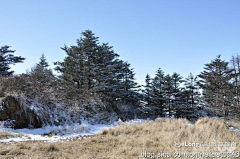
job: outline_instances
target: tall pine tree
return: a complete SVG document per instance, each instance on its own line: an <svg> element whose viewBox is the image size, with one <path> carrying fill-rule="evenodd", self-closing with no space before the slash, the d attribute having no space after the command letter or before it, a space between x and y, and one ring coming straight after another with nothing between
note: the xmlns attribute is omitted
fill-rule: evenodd
<svg viewBox="0 0 240 159"><path fill-rule="evenodd" d="M159 68L156 73L155 77L153 79L153 83L152 81L153 87L153 94L154 92L153 105L159 107L160 107L160 111L159 114L162 115L163 113L163 105L165 101L164 95L164 91L165 77L164 73L161 68Z"/></svg>
<svg viewBox="0 0 240 159"><path fill-rule="evenodd" d="M204 97L209 106L216 111L219 115L223 115L224 117L228 117L228 113L232 110L233 93L233 86L231 82L232 77L233 69L230 69L228 65L229 63L222 60L220 55L218 55L217 58L212 61L208 64L205 64L205 70L198 76L202 79L200 80L201 84L202 89L203 87Z"/></svg>
<svg viewBox="0 0 240 159"><path fill-rule="evenodd" d="M46 83L46 82L50 82L55 78L53 74L51 69L47 68L49 67L49 65L46 59L44 54L42 54L42 57L41 55L39 63L36 64L36 67L31 70L30 74L33 78L39 82Z"/></svg>
<svg viewBox="0 0 240 159"><path fill-rule="evenodd" d="M122 99L128 103L133 104L139 101L138 97L139 98L138 90L139 86L135 81L135 74L133 70L128 62L124 62L122 66L121 72L122 74L122 79L120 84L122 87L122 94L120 90L119 94L120 92L122 95Z"/></svg>
<svg viewBox="0 0 240 159"><path fill-rule="evenodd" d="M191 72L188 77L188 78L185 79L185 83L184 84L185 88L184 91L187 92L185 97L187 98L187 103L190 99L191 106L193 106L199 98L200 93L199 92L199 84L197 76L193 76L193 75Z"/></svg>
<svg viewBox="0 0 240 159"><path fill-rule="evenodd" d="M14 71L10 71L10 65L13 65L17 63L21 63L26 59L20 56L14 56L15 51L11 50L9 50L10 46L5 45L7 46L2 46L0 49L0 75L12 75Z"/></svg>
<svg viewBox="0 0 240 159"><path fill-rule="evenodd" d="M147 106L150 106L152 103L152 80L149 74L147 74L145 80L145 85L143 86L144 88L143 93L145 94L143 95L144 101L145 101Z"/></svg>
<svg viewBox="0 0 240 159"><path fill-rule="evenodd" d="M168 115L170 118L171 114L172 102L174 99L174 91L175 89L173 80L171 75L167 74L165 77L164 92L164 96L166 99L166 104L168 105L166 105L168 109Z"/></svg>
<svg viewBox="0 0 240 159"><path fill-rule="evenodd" d="M94 37L96 36L89 30L87 30L81 34L83 36L79 39L77 39L77 45L75 46L68 47L66 46L62 48L66 53L67 55L63 62L56 62L54 63L56 66L55 70L59 71L61 73L60 77L64 83L65 83L72 87L72 88L81 92L85 91L89 91L91 92L95 91L94 87L97 83L97 65L98 61L97 60L99 55L98 51L99 46L98 45L98 37Z"/></svg>
<svg viewBox="0 0 240 159"><path fill-rule="evenodd" d="M129 63L123 61L118 59L119 55L113 51L113 47L108 45L108 43L99 44L98 37L97 38L91 30L87 30L81 34L81 38L77 40L77 45L68 47L66 45L63 49L67 55L63 62L55 62L56 67L55 69L61 73L59 77L67 86L72 88L75 92L84 93L96 94L101 97L102 100L111 103L121 102L126 103L132 104L138 101L138 86L135 80L135 74Z"/></svg>

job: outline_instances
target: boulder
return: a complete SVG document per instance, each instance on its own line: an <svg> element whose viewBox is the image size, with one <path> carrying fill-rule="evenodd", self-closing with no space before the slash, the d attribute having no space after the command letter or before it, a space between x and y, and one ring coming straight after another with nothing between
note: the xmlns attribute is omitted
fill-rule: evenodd
<svg viewBox="0 0 240 159"><path fill-rule="evenodd" d="M13 121L14 129L25 128L37 128L42 127L42 123L39 119L36 113L31 109L23 105L19 102L19 100L12 96L8 96L3 98L2 99L0 102L0 121L9 121L9 120Z"/></svg>

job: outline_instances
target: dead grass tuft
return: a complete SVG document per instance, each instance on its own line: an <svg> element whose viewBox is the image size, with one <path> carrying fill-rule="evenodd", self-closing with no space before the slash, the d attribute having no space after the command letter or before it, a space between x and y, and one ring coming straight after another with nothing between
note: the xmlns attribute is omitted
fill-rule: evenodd
<svg viewBox="0 0 240 159"><path fill-rule="evenodd" d="M9 133L10 132L4 131L0 131L0 139L6 139L10 137L14 137L14 135Z"/></svg>
<svg viewBox="0 0 240 159"><path fill-rule="evenodd" d="M51 144L50 144L47 150L48 152L59 151L59 149L55 146L57 145Z"/></svg>

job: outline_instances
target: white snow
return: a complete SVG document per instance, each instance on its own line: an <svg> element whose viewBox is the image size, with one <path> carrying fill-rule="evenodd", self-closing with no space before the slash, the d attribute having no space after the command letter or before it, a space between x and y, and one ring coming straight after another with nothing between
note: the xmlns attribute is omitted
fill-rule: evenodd
<svg viewBox="0 0 240 159"><path fill-rule="evenodd" d="M228 126L229 130L237 132L240 132L240 129L235 128L235 127L230 126L229 128Z"/></svg>
<svg viewBox="0 0 240 159"><path fill-rule="evenodd" d="M38 112L39 111L39 107L38 109L35 105L31 105L30 108L30 109L36 111L34 112Z"/></svg>
<svg viewBox="0 0 240 159"><path fill-rule="evenodd" d="M101 132L105 129L113 128L118 126L123 123L120 119L119 121L112 124L107 125L105 124L97 124L93 125L88 123L87 121L82 121L82 124L77 124L61 126L47 126L42 128L34 129L18 129L4 128L0 128L0 131L5 131L14 134L21 134L21 136L17 137L13 137L5 139L0 139L0 143L12 143L24 141L38 141L55 142L64 140L69 141L67 140L71 140L74 138L79 139L86 138L83 136L90 135L94 135ZM143 120L138 119L125 122L128 124L140 124L144 121Z"/></svg>

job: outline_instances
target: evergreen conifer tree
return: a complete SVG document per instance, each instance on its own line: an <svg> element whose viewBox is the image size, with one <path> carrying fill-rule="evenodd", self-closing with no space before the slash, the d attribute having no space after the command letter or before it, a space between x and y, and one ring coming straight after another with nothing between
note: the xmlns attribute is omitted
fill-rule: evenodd
<svg viewBox="0 0 240 159"><path fill-rule="evenodd" d="M42 54L40 58L39 64L38 62L36 65L36 67L31 70L30 74L33 78L39 82L43 83L50 82L55 78L53 74L51 69L47 68L49 67L49 65L46 59L44 54Z"/></svg>
<svg viewBox="0 0 240 159"><path fill-rule="evenodd" d="M138 102L139 98L138 90L139 86L138 85L135 81L135 74L133 70L128 62L124 62L122 68L121 72L122 74L122 78L121 82L122 88L122 99L128 103L132 104Z"/></svg>
<svg viewBox="0 0 240 159"><path fill-rule="evenodd" d="M7 46L2 46L0 49L0 75L12 75L14 71L10 71L10 65L13 65L17 63L21 63L26 59L20 56L14 56L15 51L11 50L9 50L10 46L5 45Z"/></svg>
<svg viewBox="0 0 240 159"><path fill-rule="evenodd" d="M161 116L163 113L163 105L165 101L164 94L164 90L165 78L164 73L160 67L157 71L152 83L153 83L153 89L154 97L153 102L155 106L160 107L160 112L159 112Z"/></svg>
<svg viewBox="0 0 240 159"><path fill-rule="evenodd" d="M166 105L168 108L168 115L170 118L171 114L172 100L174 99L173 97L174 93L174 89L175 89L173 80L171 75L167 74L165 77L164 91L164 95L166 99L166 104L168 105Z"/></svg>
<svg viewBox="0 0 240 159"><path fill-rule="evenodd" d="M173 87L173 97L172 104L175 108L180 106L181 103L182 105L182 100L180 96L181 96L180 84L183 82L181 75L175 72L176 73L174 73L171 75Z"/></svg>
<svg viewBox="0 0 240 159"><path fill-rule="evenodd" d="M97 73L96 78L96 85L95 87L96 91L102 98L104 100L111 102L115 101L119 96L118 95L118 88L120 84L119 70L122 68L121 62L117 59L119 56L118 54L114 52L113 47L108 45L108 43L103 43L103 44L99 46L99 55L97 59L98 62L95 68L97 70L96 73Z"/></svg>
<svg viewBox="0 0 240 159"><path fill-rule="evenodd" d="M225 117L227 117L232 108L233 96L233 86L231 82L232 77L233 69L230 69L228 66L229 63L222 60L220 55L218 55L217 58L212 61L209 64L205 64L205 70L198 76L201 78L200 83L204 93L204 97L210 107L214 109L217 113L222 115Z"/></svg>
<svg viewBox="0 0 240 159"><path fill-rule="evenodd" d="M152 80L149 74L147 74L145 79L145 83L146 83L144 87L143 94L144 92L144 96L142 97L144 97L144 101L145 101L147 106L150 106L152 103Z"/></svg>
<svg viewBox="0 0 240 159"><path fill-rule="evenodd" d="M61 78L63 82L72 87L72 88L81 92L84 90L85 91L91 91L89 92L95 91L94 87L97 83L97 65L98 61L97 60L99 55L98 50L98 37L95 37L91 30L87 30L86 31L82 33L82 37L79 39L77 39L77 46L73 46L69 47L66 46L62 48L66 53L67 55L63 62L56 62L54 63L56 66L55 70L59 71L61 73L60 78Z"/></svg>
<svg viewBox="0 0 240 159"><path fill-rule="evenodd" d="M185 91L189 93L186 94L187 101L187 103L189 99L191 101L191 105L192 107L195 103L195 102L198 98L200 94L199 91L198 79L196 75L195 78L191 72L188 77L188 79L187 77L184 84L185 88Z"/></svg>
<svg viewBox="0 0 240 159"><path fill-rule="evenodd" d="M133 103L138 101L138 86L135 80L135 74L129 63L123 61L118 59L119 55L113 51L113 47L108 45L108 43L99 44L98 37L96 37L92 31L88 30L80 34L83 36L77 40L77 45L68 47L66 45L63 49L67 55L63 62L55 62L56 67L55 69L61 73L60 78L63 82L74 90L80 93L86 92L92 94L96 94L101 97L102 100L111 103L121 102L133 104Z"/></svg>

